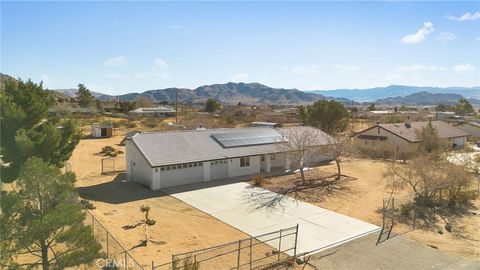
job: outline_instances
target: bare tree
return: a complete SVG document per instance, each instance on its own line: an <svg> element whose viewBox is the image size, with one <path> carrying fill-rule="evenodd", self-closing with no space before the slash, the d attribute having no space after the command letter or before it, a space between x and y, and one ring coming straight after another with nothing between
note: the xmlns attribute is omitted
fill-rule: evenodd
<svg viewBox="0 0 480 270"><path fill-rule="evenodd" d="M139 96L136 97L134 101L135 101L137 107L152 107L154 106L154 102L149 98L148 97L139 95Z"/></svg>
<svg viewBox="0 0 480 270"><path fill-rule="evenodd" d="M305 174L305 167L316 165L323 159L334 158L335 153L329 152L336 148L329 147L329 143L334 143L335 139L318 129L310 127L296 127L298 128L286 129L283 132L283 140L281 143L277 143L277 147L279 148L279 152L284 152L286 155L288 165L291 170L299 170L301 177L302 185L306 185Z"/></svg>

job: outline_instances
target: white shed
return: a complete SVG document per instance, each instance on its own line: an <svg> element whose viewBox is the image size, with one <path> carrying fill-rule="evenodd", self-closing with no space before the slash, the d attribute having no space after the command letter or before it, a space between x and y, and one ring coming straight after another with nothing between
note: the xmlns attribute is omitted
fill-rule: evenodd
<svg viewBox="0 0 480 270"><path fill-rule="evenodd" d="M111 137L113 134L113 125L110 123L94 123L93 125L92 123L91 136L97 138L102 138Z"/></svg>

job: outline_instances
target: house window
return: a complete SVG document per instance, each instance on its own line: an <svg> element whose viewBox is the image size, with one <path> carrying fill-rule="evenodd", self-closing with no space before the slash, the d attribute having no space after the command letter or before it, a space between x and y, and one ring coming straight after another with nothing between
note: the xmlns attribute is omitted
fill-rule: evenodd
<svg viewBox="0 0 480 270"><path fill-rule="evenodd" d="M200 168L203 164L202 163L198 163L198 165Z"/></svg>
<svg viewBox="0 0 480 270"><path fill-rule="evenodd" d="M181 169L182 167L182 165L177 165L177 169Z"/></svg>
<svg viewBox="0 0 480 270"><path fill-rule="evenodd" d="M192 163L189 163L188 166L190 168L193 166Z"/></svg>
<svg viewBox="0 0 480 270"><path fill-rule="evenodd" d="M165 171L165 167L161 167L161 171Z"/></svg>
<svg viewBox="0 0 480 270"><path fill-rule="evenodd" d="M271 160L275 160L276 158L275 154L271 154L270 157Z"/></svg>
<svg viewBox="0 0 480 270"><path fill-rule="evenodd" d="M187 168L187 164L183 164L183 168Z"/></svg>
<svg viewBox="0 0 480 270"><path fill-rule="evenodd" d="M249 167L250 165L250 157L241 157L240 160L240 167Z"/></svg>
<svg viewBox="0 0 480 270"><path fill-rule="evenodd" d="M158 172L158 168L155 168L155 172Z"/></svg>
<svg viewBox="0 0 480 270"><path fill-rule="evenodd" d="M197 167L197 164L199 163L194 163L193 166L196 167Z"/></svg>
<svg viewBox="0 0 480 270"><path fill-rule="evenodd" d="M261 155L261 160L262 162L265 161L265 155Z"/></svg>
<svg viewBox="0 0 480 270"><path fill-rule="evenodd" d="M166 169L167 171L171 170L170 166L167 166Z"/></svg>

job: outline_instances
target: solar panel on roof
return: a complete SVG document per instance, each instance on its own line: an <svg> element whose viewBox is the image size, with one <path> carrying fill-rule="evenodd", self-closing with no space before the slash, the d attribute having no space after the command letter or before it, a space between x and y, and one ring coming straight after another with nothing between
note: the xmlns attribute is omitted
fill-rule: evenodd
<svg viewBox="0 0 480 270"><path fill-rule="evenodd" d="M219 143L225 148L245 146L255 145L276 143L277 142L284 141L281 134L277 131L272 129L261 130L248 132L230 133L226 133L212 134L211 136Z"/></svg>

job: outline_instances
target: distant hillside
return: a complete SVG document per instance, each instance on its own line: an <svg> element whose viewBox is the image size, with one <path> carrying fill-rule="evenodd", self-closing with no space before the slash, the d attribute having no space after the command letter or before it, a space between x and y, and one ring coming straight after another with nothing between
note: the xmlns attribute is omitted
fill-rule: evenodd
<svg viewBox="0 0 480 270"><path fill-rule="evenodd" d="M345 98L361 102L370 102L379 99L383 99L393 97L405 96L420 92L437 93L441 94L460 93L467 98L475 98L480 99L480 87L448 87L444 88L434 87L419 87L413 86L392 85L385 87L380 87L365 89L347 89L325 90L319 90L311 91L309 92L337 98Z"/></svg>
<svg viewBox="0 0 480 270"><path fill-rule="evenodd" d="M157 102L164 101L174 102L177 92L179 102L186 102L197 103L204 102L210 98L216 99L225 104L236 104L239 102L246 104L283 104L287 105L311 103L320 99L328 99L328 97L312 93L308 93L295 89L272 88L258 83L230 83L223 84L205 85L192 90L184 88L172 88L151 90L141 93L131 93L115 96L106 95L99 93L92 92L95 96L101 100L108 100L114 98L118 98L119 100L132 101L139 96L145 96ZM61 89L60 92L73 96L77 93L75 89ZM350 100L342 99L335 99L347 103Z"/></svg>
<svg viewBox="0 0 480 270"><path fill-rule="evenodd" d="M69 97L76 97L78 89L72 88L68 89L55 89L53 90ZM111 98L113 98L113 96L108 95L92 91L90 91L92 95L96 98L107 100Z"/></svg>
<svg viewBox="0 0 480 270"><path fill-rule="evenodd" d="M460 94L456 94L448 93L450 94L434 93L430 93L423 91L419 92L405 96L389 97L390 98L379 99L374 102L377 104L402 105L434 105L441 104L452 105L456 103L460 99L465 97ZM480 100L478 99L470 98L469 101L473 104L480 104Z"/></svg>

